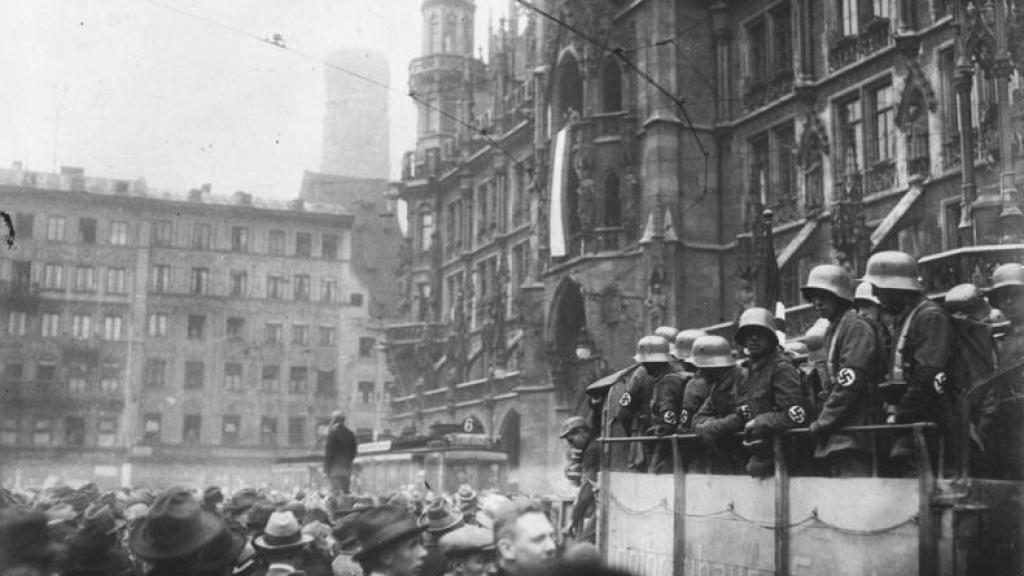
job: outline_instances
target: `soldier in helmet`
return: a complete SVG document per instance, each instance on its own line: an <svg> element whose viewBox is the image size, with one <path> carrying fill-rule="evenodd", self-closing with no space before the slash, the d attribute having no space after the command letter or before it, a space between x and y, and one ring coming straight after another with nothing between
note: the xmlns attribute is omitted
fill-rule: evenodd
<svg viewBox="0 0 1024 576"><path fill-rule="evenodd" d="M764 477L772 473L774 465L769 437L784 430L807 423L807 410L799 376L795 367L780 348L772 312L760 307L752 307L741 314L735 336L736 342L748 351L747 382L735 395L735 409L731 415L709 420L705 425L715 427L721 433L743 431L744 445L749 449L750 457L746 466L748 473L756 477Z"/></svg>
<svg viewBox="0 0 1024 576"><path fill-rule="evenodd" d="M600 452L586 420L579 416L572 416L562 423L559 437L565 440L574 451L580 454L579 464L580 468L579 489L573 508L573 516L568 534L580 541L594 542L596 538L596 523L594 519L596 508L596 491L598 487L598 472L600 464Z"/></svg>
<svg viewBox="0 0 1024 576"><path fill-rule="evenodd" d="M694 329L681 330L676 341L676 357L682 364L684 369L681 373L686 382L678 417L679 423L677 429L678 433L687 433L692 431L693 419L710 392L710 384L700 373L700 369L693 361L693 350L698 339L707 335L703 330Z"/></svg>
<svg viewBox="0 0 1024 576"><path fill-rule="evenodd" d="M624 393L618 398L619 408L616 418L626 430L633 436L644 436L652 427L651 406L654 396L655 380L642 365L631 374ZM647 471L651 462L654 445L649 442L630 444L629 467L641 472ZM677 333L676 329L666 326L657 328L654 335L645 338L660 339L665 341L667 355L671 354L672 344Z"/></svg>
<svg viewBox="0 0 1024 576"><path fill-rule="evenodd" d="M745 391L746 377L744 370L737 366L731 345L724 337L713 335L702 335L694 342L689 362L697 369L697 375L688 388L698 382L707 387L707 393L700 405L694 412L687 412L686 401L679 419L692 421L693 430L704 439L709 448L706 455L700 455L695 459L693 467L696 471L716 473L733 473L741 469L745 460L745 453L736 435L743 427L735 412L737 396Z"/></svg>
<svg viewBox="0 0 1024 576"><path fill-rule="evenodd" d="M1000 266L992 273L992 286L988 294L989 302L1003 314L1009 322L1009 327L998 343L998 356L1000 369L1007 368L1024 359L1024 265L1017 263L1008 263Z"/></svg>
<svg viewBox="0 0 1024 576"><path fill-rule="evenodd" d="M819 316L829 321L824 343L826 354L824 365L826 376L822 383L823 404L819 415L809 426L810 435L816 440L815 457L825 460L832 477L870 476L873 469L873 445L870 438L837 431L841 427L876 424L878 420L874 398L876 386L881 376L883 361L882 350L876 334L869 322L854 311L854 294L851 277L844 269L834 264L818 265L810 271L807 283L801 290L805 298L811 302Z"/></svg>
<svg viewBox="0 0 1024 576"><path fill-rule="evenodd" d="M651 399L648 407L650 426L645 432L660 436L673 434L678 424L678 408L681 404L685 385L671 355L671 346L665 338L656 335L642 337L637 344L637 352L633 360L642 364L644 372L651 381ZM673 464L671 443L667 441L653 443L648 473L671 473Z"/></svg>
<svg viewBox="0 0 1024 576"><path fill-rule="evenodd" d="M924 297L924 289L919 280L916 259L910 255L899 251L883 251L872 255L867 264L864 281L871 284L883 310L893 315L895 340L886 364L888 372L879 387L887 423L904 423L926 421L942 422L944 413L943 396L950 384L947 375L948 362L953 352L954 333L950 318L940 306ZM890 454L895 472L904 474L915 470L913 442L909 435L904 434L897 438Z"/></svg>

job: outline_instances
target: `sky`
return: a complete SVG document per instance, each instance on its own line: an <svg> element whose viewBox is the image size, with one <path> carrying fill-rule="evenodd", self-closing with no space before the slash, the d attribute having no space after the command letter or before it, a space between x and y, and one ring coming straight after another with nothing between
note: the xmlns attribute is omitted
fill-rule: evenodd
<svg viewBox="0 0 1024 576"><path fill-rule="evenodd" d="M401 153L414 147L416 118L413 104L406 95L408 62L420 54L420 0L40 0L0 0L0 168L19 160L29 170L56 171L62 166L84 167L87 176L145 180L150 188L183 192L209 182L217 195L242 190L261 197L284 199L297 197L303 171L320 168L325 96L323 60L334 50L359 45L388 54L392 89L389 104L392 179L399 175ZM498 18L507 0L477 0L476 42L482 44L490 17ZM258 40L280 34L288 51Z"/></svg>

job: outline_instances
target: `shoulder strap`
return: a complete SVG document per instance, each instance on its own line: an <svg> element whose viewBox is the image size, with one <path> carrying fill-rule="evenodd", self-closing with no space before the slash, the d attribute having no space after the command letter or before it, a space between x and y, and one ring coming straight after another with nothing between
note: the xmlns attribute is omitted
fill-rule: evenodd
<svg viewBox="0 0 1024 576"><path fill-rule="evenodd" d="M929 301L924 298L908 315L902 324L898 338L893 351L893 363L889 372L891 382L904 382L903 363L903 350L909 330L909 328L917 314Z"/></svg>

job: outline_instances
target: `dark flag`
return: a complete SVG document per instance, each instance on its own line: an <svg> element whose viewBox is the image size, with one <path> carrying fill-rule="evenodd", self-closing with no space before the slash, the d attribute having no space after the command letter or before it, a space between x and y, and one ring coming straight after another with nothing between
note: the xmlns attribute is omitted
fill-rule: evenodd
<svg viewBox="0 0 1024 576"><path fill-rule="evenodd" d="M765 209L762 214L763 222L763 235L760 242L761 246L763 266L757 301L758 305L774 312L780 297L780 275L774 245L772 221L773 214L770 209Z"/></svg>

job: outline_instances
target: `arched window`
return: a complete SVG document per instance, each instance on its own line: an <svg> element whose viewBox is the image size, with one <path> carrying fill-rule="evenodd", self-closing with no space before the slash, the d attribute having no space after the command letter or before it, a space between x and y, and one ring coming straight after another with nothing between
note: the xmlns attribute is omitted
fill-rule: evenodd
<svg viewBox="0 0 1024 576"><path fill-rule="evenodd" d="M907 174L913 176L928 176L930 171L928 109L925 98L920 90L914 90L909 96L905 117L902 118L906 142L907 158Z"/></svg>
<svg viewBox="0 0 1024 576"><path fill-rule="evenodd" d="M605 61L602 71L602 111L607 112L614 112L622 110L622 76L621 71L617 63L614 59L610 58Z"/></svg>
<svg viewBox="0 0 1024 576"><path fill-rule="evenodd" d="M457 26L455 14L448 14L445 20L443 33L442 36L442 52L447 53L455 52L456 30Z"/></svg>
<svg viewBox="0 0 1024 576"><path fill-rule="evenodd" d="M421 209L419 216L419 227L420 231L419 244L419 250L424 251L428 250L432 247L434 228L434 221L432 212L427 209Z"/></svg>
<svg viewBox="0 0 1024 576"><path fill-rule="evenodd" d="M572 111L582 114L583 90L578 64L575 57L570 54L564 57L558 66L557 94L555 110L556 116L553 123L557 126L561 126Z"/></svg>
<svg viewBox="0 0 1024 576"><path fill-rule="evenodd" d="M603 196L604 196L603 206L604 210L604 226L609 227L620 227L622 222L621 207L619 192L620 184L619 179L615 172L609 172L604 182Z"/></svg>

